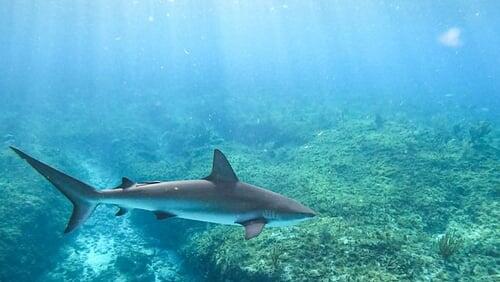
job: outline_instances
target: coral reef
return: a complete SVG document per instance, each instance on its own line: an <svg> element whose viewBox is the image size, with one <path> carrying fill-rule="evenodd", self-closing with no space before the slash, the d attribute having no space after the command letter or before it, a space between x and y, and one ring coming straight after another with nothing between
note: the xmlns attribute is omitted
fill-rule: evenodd
<svg viewBox="0 0 500 282"><path fill-rule="evenodd" d="M480 144L484 142L484 138L490 133L492 129L490 123L489 123L485 121L482 121L477 124L470 127L469 131L470 141L471 144L476 145Z"/></svg>
<svg viewBox="0 0 500 282"><path fill-rule="evenodd" d="M88 223L74 235L63 237L61 233L70 212L70 205L40 177L21 162L6 148L0 152L0 184L3 188L0 231L0 281L69 280L77 276L83 280L148 281L204 280L219 281L406 281L474 280L494 281L499 275L498 262L500 241L496 231L500 229L499 182L500 136L494 121L482 122L471 118L459 120L451 113L417 113L411 104L387 106L360 100L343 98L312 101L299 97L284 101L270 97L257 100L252 96L245 101L225 100L223 109L211 116L218 122L206 122L209 111L190 116L184 110L171 106L176 115L152 115L147 109L156 106L133 105L118 110L136 113L141 119L122 117L116 108L99 117L106 126L96 126L98 119L79 120L83 110L77 106L67 118L73 126L68 127L33 113L31 120L21 119L16 128L4 127L4 142L17 145L48 162L100 188L114 186L122 175L138 180L164 180L201 178L210 170L212 147L219 147L228 155L240 179L285 194L317 210L319 217L295 226L265 229L259 237L245 242L242 228L178 220L159 222L147 212L133 212L125 218L114 218L112 208L99 208ZM54 115L64 116L55 107Z"/></svg>
<svg viewBox="0 0 500 282"><path fill-rule="evenodd" d="M192 235L181 252L191 263L204 271L207 279L235 281L244 277L248 281L308 281L313 280L336 281L356 280L383 281L442 279L455 279L474 276L466 269L472 269L483 279L493 279L499 275L496 258L499 241L493 234L500 226L500 222L493 216L498 192L498 155L475 149L474 154L466 154L468 145L449 138L438 137L441 133L433 130L432 124L421 122L415 124L404 119L396 120L388 118L383 127L373 128L373 123L354 113L344 114L341 121L332 128L325 127L309 137L309 141L298 147L287 147L286 155L276 154L272 162L259 162L257 166L249 165L250 159L255 159L255 154L249 156L244 149L237 150L240 156L232 154L240 178L275 190L300 200L321 213L318 219L289 228L267 229L255 240L244 242L239 228L218 226L203 233ZM459 240L453 233L446 233L442 251L436 252L434 237L451 225L462 234ZM478 217L487 218L480 226L481 233L472 232L471 224L477 225ZM498 136L493 143L488 146L498 147ZM453 256L453 260L441 260Z"/></svg>

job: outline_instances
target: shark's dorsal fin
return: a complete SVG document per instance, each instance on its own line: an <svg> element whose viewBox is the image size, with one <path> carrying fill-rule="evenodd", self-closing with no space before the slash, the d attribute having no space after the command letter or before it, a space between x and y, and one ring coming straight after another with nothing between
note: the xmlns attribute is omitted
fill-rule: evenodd
<svg viewBox="0 0 500 282"><path fill-rule="evenodd" d="M216 149L215 148L214 153L213 164L212 171L210 175L203 179L207 180L214 182L238 182L238 179L231 166L228 160L220 150Z"/></svg>
<svg viewBox="0 0 500 282"><path fill-rule="evenodd" d="M113 189L127 189L135 185L136 183L126 177L122 177L122 183Z"/></svg>

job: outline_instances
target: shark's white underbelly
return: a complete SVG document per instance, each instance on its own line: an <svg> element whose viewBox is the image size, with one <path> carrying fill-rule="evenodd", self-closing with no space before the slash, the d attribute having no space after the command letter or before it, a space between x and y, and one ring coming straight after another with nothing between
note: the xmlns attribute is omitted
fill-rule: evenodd
<svg viewBox="0 0 500 282"><path fill-rule="evenodd" d="M174 214L181 218L200 221L207 222L222 224L231 225L238 225L234 222L236 222L238 217L237 215L229 214L217 214L213 213L193 212L194 211L188 212L178 211Z"/></svg>
<svg viewBox="0 0 500 282"><path fill-rule="evenodd" d="M253 215L249 213L238 213L232 212L211 203L192 201L153 201L145 199L111 199L105 202L108 204L112 204L129 209L139 209L153 211L161 211L176 215L177 217L187 219L214 223L230 225L237 225L237 222L243 221L247 218L252 218Z"/></svg>

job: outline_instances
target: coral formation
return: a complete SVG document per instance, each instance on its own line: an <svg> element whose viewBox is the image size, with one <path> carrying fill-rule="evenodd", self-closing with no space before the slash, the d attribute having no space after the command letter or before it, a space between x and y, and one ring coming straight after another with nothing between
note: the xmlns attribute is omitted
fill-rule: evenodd
<svg viewBox="0 0 500 282"><path fill-rule="evenodd" d="M0 280L28 280L35 277L45 280L64 280L79 277L84 280L149 281L153 280L274 281L387 281L476 279L493 280L498 277L499 217L499 132L493 122L462 121L459 126L451 116L417 114L399 107L384 109L383 125L377 125L377 112L382 112L377 103L359 104L354 100L321 102L299 101L283 103L273 99L258 101L272 106L261 108L249 97L248 103L226 101L226 115L218 125L208 126L202 116L191 118L181 114L167 117L152 117L142 108L129 107L144 119L165 119L168 126L161 128L132 119L116 120L117 113L109 112L103 119L116 128L94 126L95 120L78 120L78 110L69 118L74 126L64 127L41 117L20 121L18 131L31 127L38 137L30 137L11 129L4 142L19 142L18 146L73 175L99 187L113 187L122 175L138 180L165 180L199 178L209 172L213 147L219 147L228 155L240 179L278 192L301 201L319 212L317 219L290 227L268 228L257 238L245 242L241 228L193 222L175 219L167 222L157 222L151 214L134 212L126 218L114 218L113 208L100 208L78 234L63 238L61 234L71 208L48 184L5 149L0 152L1 184L4 188L0 230ZM443 233L439 246L436 251L436 238ZM49 136L36 128L48 128ZM81 133L76 127L90 129Z"/></svg>
<svg viewBox="0 0 500 282"><path fill-rule="evenodd" d="M498 165L498 153L492 155L480 150L471 155L464 154L468 149L466 144L439 137L440 132L434 132L431 124L425 122L411 123L404 119L390 119L374 132L372 124L354 113L344 114L341 121L331 128L327 125L309 138L308 142L298 147L287 147L286 155L275 155L274 161L249 166L249 161L256 155L247 156L244 150L239 150L241 157L231 155L237 159L235 166L242 179L255 182L301 200L321 213L320 218L294 227L278 229L267 229L256 241L242 242L239 229L218 226L191 237L182 252L190 262L205 271L206 278L221 280L236 280L242 277L249 281L297 281L322 280L326 281L347 280L393 281L437 279L455 279L469 276L468 270L457 266L464 264L480 273L483 279L493 279L498 273L494 251L481 250L476 240L487 240L491 250L496 250L499 241L488 234L499 228L499 220L483 212L485 208L491 213L495 208L495 189L498 185L499 172L493 168ZM442 253L436 252L433 238L451 224L464 235L459 239L449 233ZM482 227L483 232L476 234L469 232L479 216L487 217L488 227ZM439 258L453 255L453 259L444 264ZM466 244L468 249L456 252ZM495 143L489 146L498 147L497 137Z"/></svg>

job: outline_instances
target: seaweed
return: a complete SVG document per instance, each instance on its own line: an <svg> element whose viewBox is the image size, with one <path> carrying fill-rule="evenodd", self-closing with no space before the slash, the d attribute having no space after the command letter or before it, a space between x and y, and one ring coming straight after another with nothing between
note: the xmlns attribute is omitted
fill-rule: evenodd
<svg viewBox="0 0 500 282"><path fill-rule="evenodd" d="M451 231L448 231L437 240L438 252L441 257L446 260L450 259L455 254L460 251L459 250L463 248L463 244L464 242L461 236L457 234L458 233L454 230L449 230Z"/></svg>

